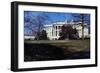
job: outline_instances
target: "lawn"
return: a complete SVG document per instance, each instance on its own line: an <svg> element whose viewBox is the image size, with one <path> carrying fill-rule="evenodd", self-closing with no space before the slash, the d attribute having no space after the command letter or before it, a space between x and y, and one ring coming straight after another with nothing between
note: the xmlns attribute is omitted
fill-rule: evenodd
<svg viewBox="0 0 100 73"><path fill-rule="evenodd" d="M85 50L85 51L90 49L90 40L88 39L84 39L86 40L48 40L50 41L46 40L32 41L31 40L27 41L25 41L25 43L36 44L49 44L55 46L60 47L66 51L67 48L67 52L69 50L71 52L76 52Z"/></svg>
<svg viewBox="0 0 100 73"><path fill-rule="evenodd" d="M84 40L48 40L50 41L46 40L42 40L36 41L28 40L24 42L24 60L25 62L32 61L37 61L52 60L56 60L71 59L85 59L90 58L90 40L88 39Z"/></svg>

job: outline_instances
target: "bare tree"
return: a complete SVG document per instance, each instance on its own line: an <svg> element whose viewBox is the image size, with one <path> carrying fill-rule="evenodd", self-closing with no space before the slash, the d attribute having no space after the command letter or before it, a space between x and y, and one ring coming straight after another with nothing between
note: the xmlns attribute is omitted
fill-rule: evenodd
<svg viewBox="0 0 100 73"><path fill-rule="evenodd" d="M32 12L27 12L26 16L27 15L28 16L24 17L25 24L24 27L27 28L32 31L32 35L36 37L36 40L40 40L39 39L40 34L43 29L44 24L47 24L45 23L49 17L44 13L41 12L36 15L32 15ZM33 13L34 13L34 12L33 11Z"/></svg>
<svg viewBox="0 0 100 73"><path fill-rule="evenodd" d="M87 17L87 14L73 14L72 16L76 18L75 22L76 21L80 21L81 22L82 30L82 40L84 40L84 29L85 25L84 24L88 21L86 17Z"/></svg>
<svg viewBox="0 0 100 73"><path fill-rule="evenodd" d="M32 32L31 34L24 34L27 35L31 35L35 36L37 31L35 30L37 29L36 26L38 26L34 24L36 24L35 18L34 20L34 16L31 16L31 12L25 12L24 15L24 30L28 29L28 30Z"/></svg>
<svg viewBox="0 0 100 73"><path fill-rule="evenodd" d="M77 39L79 37L75 37L79 35L76 33L78 33L76 29L73 29L71 25L69 23L68 25L64 25L62 26L59 36L60 34L60 38L58 39Z"/></svg>

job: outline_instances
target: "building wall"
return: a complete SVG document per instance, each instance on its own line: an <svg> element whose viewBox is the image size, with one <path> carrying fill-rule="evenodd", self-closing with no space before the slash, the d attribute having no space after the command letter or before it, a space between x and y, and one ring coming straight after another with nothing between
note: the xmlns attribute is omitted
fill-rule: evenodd
<svg viewBox="0 0 100 73"><path fill-rule="evenodd" d="M50 40L56 40L56 39L59 39L60 36L59 35L62 26L66 24L67 25L66 23L62 23L61 22L56 24L45 25L44 27L45 27L44 30L46 30L47 33L47 36ZM81 24L78 24L78 23L77 24L74 24L74 23L70 23L72 25L73 28L76 28L78 32L79 35L79 38L82 38L82 27ZM84 37L88 37L89 35L88 31L89 31L87 27L84 27ZM86 25L85 23L84 25ZM69 23L68 23L69 24Z"/></svg>
<svg viewBox="0 0 100 73"><path fill-rule="evenodd" d="M35 36L24 36L24 39L29 39L34 40L35 38Z"/></svg>

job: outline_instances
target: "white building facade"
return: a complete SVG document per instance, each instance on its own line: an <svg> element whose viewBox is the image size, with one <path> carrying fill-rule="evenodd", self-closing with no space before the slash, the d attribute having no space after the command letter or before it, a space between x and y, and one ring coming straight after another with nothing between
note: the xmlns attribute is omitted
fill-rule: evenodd
<svg viewBox="0 0 100 73"><path fill-rule="evenodd" d="M76 28L78 32L79 38L82 38L82 28L81 24L82 26L81 22L68 22L70 23L62 22L57 22L52 24L46 25L44 25L44 29L47 33L47 37L51 40L55 40L59 39L60 35L59 37L59 34L63 25L68 25L69 24L74 28ZM84 27L84 37L89 37L89 30L86 26L87 24L85 22Z"/></svg>

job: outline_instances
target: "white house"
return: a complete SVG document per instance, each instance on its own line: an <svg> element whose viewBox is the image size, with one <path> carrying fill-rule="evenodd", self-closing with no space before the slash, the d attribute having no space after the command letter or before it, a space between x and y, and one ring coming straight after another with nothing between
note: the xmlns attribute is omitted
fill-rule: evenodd
<svg viewBox="0 0 100 73"><path fill-rule="evenodd" d="M44 25L44 29L47 33L47 37L51 40L59 39L60 36L59 35L61 29L63 25L68 25L68 24L72 25L72 27L77 29L79 36L79 38L82 38L82 29L81 22L76 22L70 21L72 22L58 22L51 24ZM86 26L87 24L85 22L84 26L85 24L84 31L84 37L89 37L89 30Z"/></svg>
<svg viewBox="0 0 100 73"><path fill-rule="evenodd" d="M63 22L56 22L51 24L47 24L43 26L45 27L43 29L47 32L47 36L50 40L54 40L59 39L60 35L59 37L59 34L63 25L68 25L68 24L72 25L72 27L77 29L79 37L80 38L82 38L82 28L81 24L82 26L81 22L75 22L71 21L69 22L65 21ZM84 29L84 37L89 37L89 30L86 26L87 24L85 22L84 26L85 24ZM34 40L35 36L24 36L25 39L30 39Z"/></svg>

